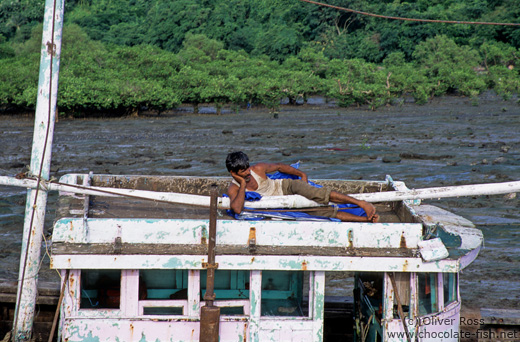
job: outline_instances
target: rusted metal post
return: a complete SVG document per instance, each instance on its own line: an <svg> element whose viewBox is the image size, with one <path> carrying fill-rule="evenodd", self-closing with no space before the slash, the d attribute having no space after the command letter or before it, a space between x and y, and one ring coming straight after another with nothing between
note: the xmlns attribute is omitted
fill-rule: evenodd
<svg viewBox="0 0 520 342"><path fill-rule="evenodd" d="M30 168L30 173L44 181L49 179L52 146L56 109L63 22L64 0L46 0L42 38L40 67L34 132ZM38 274L47 197L47 191L40 189L28 189L26 207L20 263L20 269L18 281L18 290L13 328L13 341L26 341L31 338L36 304Z"/></svg>
<svg viewBox="0 0 520 342"><path fill-rule="evenodd" d="M214 306L214 301L216 297L214 291L215 271L218 266L215 262L216 227L217 215L217 204L218 196L217 187L213 186L211 190L210 207L209 233L208 250L208 263L205 265L207 270L206 292L204 298L206 305L201 308L200 333L200 342L218 342L219 338L219 331L220 311L219 307Z"/></svg>

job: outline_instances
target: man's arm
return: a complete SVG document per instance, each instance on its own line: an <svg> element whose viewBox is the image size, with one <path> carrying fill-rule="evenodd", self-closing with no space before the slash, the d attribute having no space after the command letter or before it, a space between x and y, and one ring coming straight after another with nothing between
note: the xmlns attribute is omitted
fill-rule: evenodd
<svg viewBox="0 0 520 342"><path fill-rule="evenodd" d="M251 167L256 173L261 175L267 178L266 174L278 171L288 174L293 175L300 177L303 181L308 182L308 177L305 173L289 165L281 163L260 163Z"/></svg>
<svg viewBox="0 0 520 342"><path fill-rule="evenodd" d="M227 193L230 198L230 207L236 214L240 214L244 207L245 199L246 183L245 179L239 176L236 173L232 172L231 173L233 177L240 185L240 187L233 183L229 185Z"/></svg>

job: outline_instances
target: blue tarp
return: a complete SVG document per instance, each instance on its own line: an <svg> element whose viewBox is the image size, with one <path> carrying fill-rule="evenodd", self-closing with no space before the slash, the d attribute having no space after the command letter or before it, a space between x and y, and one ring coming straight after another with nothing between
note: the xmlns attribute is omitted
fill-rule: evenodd
<svg viewBox="0 0 520 342"><path fill-rule="evenodd" d="M261 220L266 218L311 221L340 221L339 219L312 215L304 212L259 210L245 207L249 211L244 211L238 215L231 210L227 210L227 214L239 220ZM344 211L359 216L367 217L365 211L361 208L355 205L349 204L337 204L338 211ZM266 175L272 179L299 179L300 177L279 172ZM261 194L251 191L246 191L245 196L245 201L256 201L262 198ZM291 165L293 168L299 168L299 162ZM308 183L316 187L323 187L310 181Z"/></svg>

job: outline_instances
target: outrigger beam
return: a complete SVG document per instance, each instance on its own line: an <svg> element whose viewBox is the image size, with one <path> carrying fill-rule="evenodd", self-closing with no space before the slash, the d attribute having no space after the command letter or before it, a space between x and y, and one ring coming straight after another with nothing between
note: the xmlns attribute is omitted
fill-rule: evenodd
<svg viewBox="0 0 520 342"><path fill-rule="evenodd" d="M52 145L56 109L63 22L64 0L46 0L42 38L39 80L32 150L30 168L31 173L39 176L42 181L49 180ZM30 188L27 193L26 205L18 283L18 290L13 328L13 341L27 341L31 338L36 304L38 275L47 197L47 190Z"/></svg>
<svg viewBox="0 0 520 342"><path fill-rule="evenodd" d="M509 182L426 188L397 191L390 191L367 193L349 194L354 198L371 202L386 202L423 199L435 199L439 198L506 194L520 192L520 181ZM142 199L199 206L210 207L210 197L206 196L190 194L161 192L103 187L91 187L60 183L43 182L39 184L42 189L99 196L116 197L121 197L125 196ZM315 207L321 205L298 195L274 196L266 197L259 201L245 203L245 207L255 209L298 208ZM6 185L31 188L38 187L37 181L30 179L17 179L0 175L0 185ZM229 198L222 197L217 200L220 209L229 209Z"/></svg>

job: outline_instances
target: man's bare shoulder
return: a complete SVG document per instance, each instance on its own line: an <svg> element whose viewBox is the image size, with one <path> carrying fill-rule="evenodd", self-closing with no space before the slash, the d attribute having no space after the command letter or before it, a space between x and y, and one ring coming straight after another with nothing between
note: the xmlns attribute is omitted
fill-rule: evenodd
<svg viewBox="0 0 520 342"><path fill-rule="evenodd" d="M230 188L236 188L238 189L240 187L236 180L232 179L231 179L228 186L228 190Z"/></svg>
<svg viewBox="0 0 520 342"><path fill-rule="evenodd" d="M262 173L266 173L266 171L271 169L278 164L269 163L261 162L251 166L250 168L257 173L261 172Z"/></svg>

